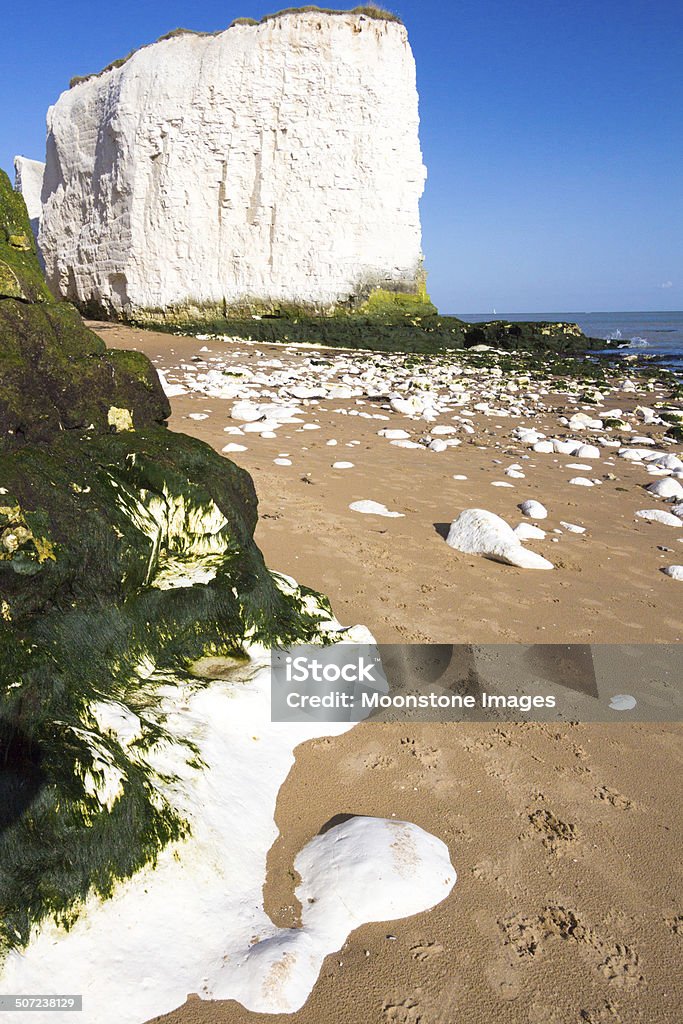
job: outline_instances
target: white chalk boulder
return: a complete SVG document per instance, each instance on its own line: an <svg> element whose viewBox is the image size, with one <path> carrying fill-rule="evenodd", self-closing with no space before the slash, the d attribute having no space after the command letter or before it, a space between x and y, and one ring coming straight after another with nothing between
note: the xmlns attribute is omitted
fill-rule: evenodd
<svg viewBox="0 0 683 1024"><path fill-rule="evenodd" d="M451 524L447 539L447 544L457 550L467 554L479 554L497 561L523 568L542 569L550 569L555 568L551 562L539 555L524 548L514 530L499 516L486 510L473 508L464 510Z"/></svg>
<svg viewBox="0 0 683 1024"><path fill-rule="evenodd" d="M538 501L533 499L529 499L522 502L517 506L524 515L530 518L537 519L544 519L548 517L548 512L544 505Z"/></svg>

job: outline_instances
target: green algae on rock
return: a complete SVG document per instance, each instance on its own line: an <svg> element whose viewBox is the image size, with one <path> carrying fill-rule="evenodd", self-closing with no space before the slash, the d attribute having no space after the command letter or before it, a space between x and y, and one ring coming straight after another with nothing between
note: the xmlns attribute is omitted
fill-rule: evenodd
<svg viewBox="0 0 683 1024"><path fill-rule="evenodd" d="M110 351L84 326L73 306L54 300L42 281L23 203L0 174L0 256L22 294L8 287L0 298L0 652L0 953L27 943L32 927L49 918L68 927L89 895L109 896L117 882L154 860L163 846L186 835L189 826L161 792L177 772L200 768L192 740L168 728L168 706L181 707L183 695L209 684L193 667L212 658L245 663L249 646L324 640L320 625L331 618L326 600L268 571L252 537L257 519L257 497L248 474L198 440L168 431L163 423L170 410L152 365L139 353ZM161 750L164 772L150 765Z"/></svg>

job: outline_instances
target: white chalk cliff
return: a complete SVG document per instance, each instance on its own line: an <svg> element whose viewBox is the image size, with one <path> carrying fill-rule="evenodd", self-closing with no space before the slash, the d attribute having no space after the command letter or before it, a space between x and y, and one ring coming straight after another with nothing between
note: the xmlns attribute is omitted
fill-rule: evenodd
<svg viewBox="0 0 683 1024"><path fill-rule="evenodd" d="M41 196L45 166L42 162L26 158L18 155L14 160L15 172L15 190L21 193L24 199L33 231L37 235L42 211Z"/></svg>
<svg viewBox="0 0 683 1024"><path fill-rule="evenodd" d="M403 24L364 15L296 11L253 25L237 24L216 35L180 34L145 47L117 67L74 85L49 110L40 243L51 287L65 298L116 314L143 314L151 310L222 309L247 304L266 308L295 303L322 310L362 298L373 286L414 293L421 278L421 237L418 204L426 180L418 137L418 103L414 60Z"/></svg>

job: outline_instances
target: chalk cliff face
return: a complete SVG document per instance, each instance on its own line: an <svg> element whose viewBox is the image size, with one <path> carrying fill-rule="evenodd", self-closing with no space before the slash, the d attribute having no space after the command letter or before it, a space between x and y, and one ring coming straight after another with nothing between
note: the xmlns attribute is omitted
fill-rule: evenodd
<svg viewBox="0 0 683 1024"><path fill-rule="evenodd" d="M418 138L418 105L414 61L403 24L360 15L294 11L256 25L236 25L214 37L184 33L141 49L120 66L74 85L50 108L40 244L52 289L74 302L116 314L144 316L146 311L174 308L174 313L302 306L319 311L360 300L375 286L412 293L420 280L421 241L418 202L426 180Z"/></svg>
<svg viewBox="0 0 683 1024"><path fill-rule="evenodd" d="M33 232L37 236L42 210L41 196L45 166L43 162L30 159L17 155L14 162L15 168L15 190L21 193L24 199Z"/></svg>

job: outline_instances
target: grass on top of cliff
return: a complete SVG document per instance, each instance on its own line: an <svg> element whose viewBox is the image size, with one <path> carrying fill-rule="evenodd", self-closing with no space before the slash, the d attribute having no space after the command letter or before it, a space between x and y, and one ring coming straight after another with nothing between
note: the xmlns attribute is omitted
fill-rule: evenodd
<svg viewBox="0 0 683 1024"><path fill-rule="evenodd" d="M374 20L381 20L403 24L402 19L397 15L375 4L357 6L350 9L334 9L324 8L314 5L287 8L265 15L259 20L248 17L240 17L233 20L227 29L237 26L255 26L289 14L308 13L317 13L329 15L361 15ZM166 33L151 43L133 50L124 56L115 60L99 71L80 76L75 76L70 79L69 88L92 79L97 78L109 71L123 66L138 52L148 46L177 37L187 35L202 37L220 36L225 29L209 32L178 27Z"/></svg>

